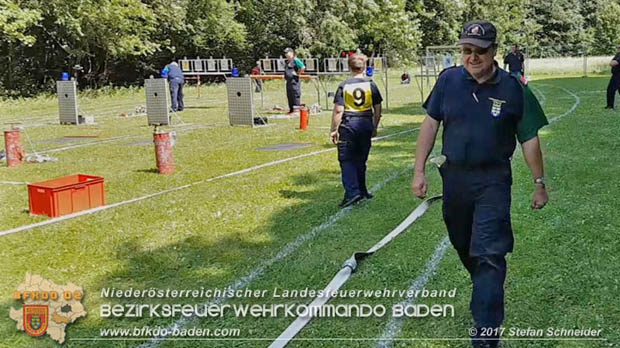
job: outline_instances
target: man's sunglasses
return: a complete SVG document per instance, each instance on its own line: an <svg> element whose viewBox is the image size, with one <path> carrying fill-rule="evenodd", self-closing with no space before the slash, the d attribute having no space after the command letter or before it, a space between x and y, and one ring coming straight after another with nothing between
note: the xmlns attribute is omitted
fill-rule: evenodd
<svg viewBox="0 0 620 348"><path fill-rule="evenodd" d="M479 48L475 49L469 48L463 48L462 50L462 54L465 55L470 55L473 53L475 53L477 55L484 55L488 53L490 49L490 47L486 47L488 48Z"/></svg>

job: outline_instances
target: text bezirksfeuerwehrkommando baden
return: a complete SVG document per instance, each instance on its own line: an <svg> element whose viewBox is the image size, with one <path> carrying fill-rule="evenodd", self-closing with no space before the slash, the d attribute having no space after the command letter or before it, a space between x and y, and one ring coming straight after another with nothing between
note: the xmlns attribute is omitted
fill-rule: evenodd
<svg viewBox="0 0 620 348"><path fill-rule="evenodd" d="M153 318L186 317L217 318L232 314L236 317L330 317L383 317L387 314L393 317L455 317L454 304L436 304L432 305L420 304L395 304L390 307L382 304L371 305L367 304L327 304L319 306L300 304L145 304L131 303L129 304L100 304L99 309L99 315L103 318L139 318L148 317Z"/></svg>
<svg viewBox="0 0 620 348"><path fill-rule="evenodd" d="M225 298L229 299L238 298L264 298L268 297L277 298L312 298L328 296L330 297L351 298L452 298L456 297L456 288L448 290L426 289L354 289L330 291L306 288L302 289L287 289L275 288L271 290L261 289L253 289L245 288L241 289L221 288L202 288L196 289L167 289L157 288L140 289L130 288L125 289L109 288L102 288L100 295L101 298L213 298Z"/></svg>

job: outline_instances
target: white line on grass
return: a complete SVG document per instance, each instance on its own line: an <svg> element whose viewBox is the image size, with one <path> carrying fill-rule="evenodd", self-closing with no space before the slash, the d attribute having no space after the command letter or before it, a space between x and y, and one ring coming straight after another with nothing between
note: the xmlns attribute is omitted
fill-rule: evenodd
<svg viewBox="0 0 620 348"><path fill-rule="evenodd" d="M0 184L13 185L25 185L29 184L28 182L24 182L8 181L0 181Z"/></svg>
<svg viewBox="0 0 620 348"><path fill-rule="evenodd" d="M438 245L428 262L424 272L412 282L410 289L416 290L423 288L428 281L432 276L436 270L444 255L449 241L447 235ZM394 318L393 316L387 324L379 341L377 347L384 348L392 347L395 337L400 333L403 323L403 318ZM575 98L575 102L568 111L556 116L549 120L549 125L565 116L571 114L577 107L580 103L580 98L572 92L562 87L550 85L544 85L558 88ZM405 304L409 304L413 303L414 299L404 300ZM543 91L538 90L542 97L542 99L546 101Z"/></svg>
<svg viewBox="0 0 620 348"><path fill-rule="evenodd" d="M53 153L77 148L103 144L127 139L138 138L142 137L148 140L143 133L138 135L131 135L112 137L107 139L97 140L85 143L72 145L61 147L40 151L37 152L43 154L46 153ZM203 125L193 125L189 126L185 125L177 125L178 128L173 128L172 130L180 133L199 129L210 128L215 127L219 125L224 125L228 124L223 122L214 123Z"/></svg>
<svg viewBox="0 0 620 348"><path fill-rule="evenodd" d="M276 255L260 264L256 268L246 275L233 281L226 289L237 290L246 287L253 281L264 274L267 269L276 262L285 258L302 246L305 242L314 238L321 232L329 228L339 220L345 216L350 212L352 207L347 207L330 216L321 224L314 227L311 231L299 236L293 241L285 245ZM410 165L404 169L382 180L371 188L371 192L376 192L382 189L388 183L399 177L405 173L411 170L412 166ZM169 333L172 330L181 328L193 319L193 317L182 317L167 328ZM166 337L157 337L146 343L139 346L141 348L151 348L155 347L161 342L167 339ZM213 300L209 301L204 305L219 304L227 299L226 297L219 297Z"/></svg>
<svg viewBox="0 0 620 348"><path fill-rule="evenodd" d="M265 163L237 171L184 185L124 201L119 202L86 210L71 214L31 224L18 227L0 232L0 237L6 235L24 231L60 222L78 217L95 213L120 206L137 202L169 193L185 189L193 186L211 182L222 179L246 174L260 169L300 159L337 150L333 147L327 149L314 151L309 153L299 155L278 160ZM411 129L394 133L373 139L375 141L384 139L412 132L420 128L413 128Z"/></svg>
<svg viewBox="0 0 620 348"><path fill-rule="evenodd" d="M530 84L530 88L540 96L540 105L543 106L546 102L546 97L542 92L541 90L535 87Z"/></svg>
<svg viewBox="0 0 620 348"><path fill-rule="evenodd" d="M606 90L581 90L579 91L574 91L574 93L579 94L599 94L606 93Z"/></svg>
<svg viewBox="0 0 620 348"><path fill-rule="evenodd" d="M437 246L427 263L425 269L422 274L413 280L408 290L409 291L417 291L423 289L427 283L435 273L449 245L449 239L446 235ZM382 335L376 347L385 348L392 347L394 339L401 331L403 324L403 317L392 317L386 326ZM399 303L405 306L414 303L415 299L416 298L412 297Z"/></svg>
<svg viewBox="0 0 620 348"><path fill-rule="evenodd" d="M569 110L561 114L554 117L549 120L549 124L551 124L556 121L557 121L565 116L570 114L579 106L580 102L580 97L571 91L565 88L557 86L551 85L545 85L547 86L551 86L559 89L562 90L573 97L575 100L575 102Z"/></svg>

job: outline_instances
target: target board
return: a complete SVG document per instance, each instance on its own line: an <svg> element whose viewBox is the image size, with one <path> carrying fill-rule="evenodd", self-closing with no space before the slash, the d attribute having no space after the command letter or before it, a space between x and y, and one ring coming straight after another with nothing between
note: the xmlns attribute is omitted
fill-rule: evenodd
<svg viewBox="0 0 620 348"><path fill-rule="evenodd" d="M167 79L161 78L150 78L145 80L146 102L147 115L148 125L157 126L170 124L170 99L168 83Z"/></svg>
<svg viewBox="0 0 620 348"><path fill-rule="evenodd" d="M253 94L252 81L250 77L240 77L236 78L228 78L226 82L228 97L229 120L231 125L239 125L254 126L254 121L255 111L253 103Z"/></svg>
<svg viewBox="0 0 620 348"><path fill-rule="evenodd" d="M79 118L77 98L76 81L72 80L68 81L57 81L57 91L59 106L59 114L60 124L79 124Z"/></svg>

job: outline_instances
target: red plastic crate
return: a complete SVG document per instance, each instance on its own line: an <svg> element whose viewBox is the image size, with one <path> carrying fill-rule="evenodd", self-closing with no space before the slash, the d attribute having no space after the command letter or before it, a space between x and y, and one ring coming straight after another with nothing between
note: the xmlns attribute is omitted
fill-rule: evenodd
<svg viewBox="0 0 620 348"><path fill-rule="evenodd" d="M55 217L93 208L100 206L105 205L104 178L100 177L81 174L78 174L35 183L28 184L30 214L39 215L47 215L51 217Z"/></svg>

